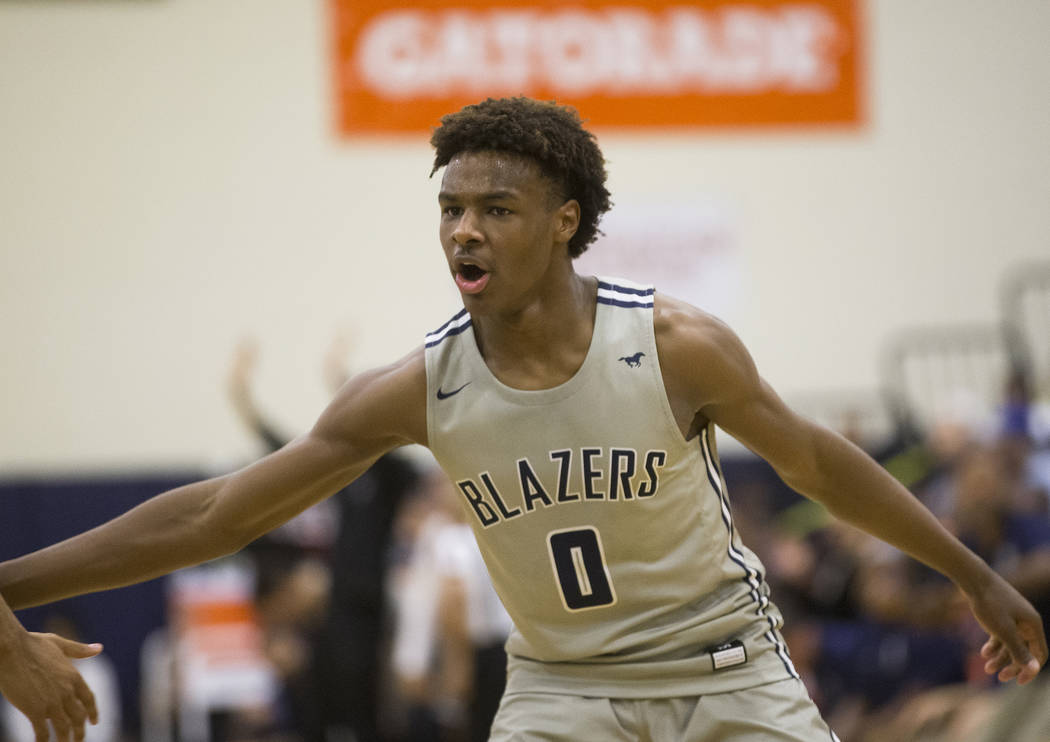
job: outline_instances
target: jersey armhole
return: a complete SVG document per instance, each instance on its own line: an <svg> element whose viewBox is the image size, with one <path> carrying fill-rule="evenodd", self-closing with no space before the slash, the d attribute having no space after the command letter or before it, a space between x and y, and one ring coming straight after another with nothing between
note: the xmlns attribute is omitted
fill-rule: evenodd
<svg viewBox="0 0 1050 742"><path fill-rule="evenodd" d="M646 333L652 356L656 360L650 367L654 376L654 387L657 391L657 402L663 419L674 440L679 442L684 449L690 447L692 440L685 437L679 427L670 404L664 382L660 359L655 336L655 300L654 305L648 309L648 318Z"/></svg>

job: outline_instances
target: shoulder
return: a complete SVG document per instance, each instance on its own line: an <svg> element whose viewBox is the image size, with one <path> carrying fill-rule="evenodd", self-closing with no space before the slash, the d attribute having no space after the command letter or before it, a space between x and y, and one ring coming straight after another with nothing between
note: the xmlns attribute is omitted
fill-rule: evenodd
<svg viewBox="0 0 1050 742"><path fill-rule="evenodd" d="M339 390L314 427L313 434L336 441L352 441L357 444L366 443L378 453L409 443L426 444L426 377L424 348L420 346L394 363L363 372L349 379Z"/></svg>
<svg viewBox="0 0 1050 742"><path fill-rule="evenodd" d="M657 293L654 302L654 327L658 337L667 342L710 342L716 340L725 333L731 333L727 325L712 315L686 302L662 293Z"/></svg>
<svg viewBox="0 0 1050 742"><path fill-rule="evenodd" d="M688 400L693 410L698 410L708 404L724 401L724 396L737 394L742 389L758 383L758 375L751 356L738 336L727 324L710 314L686 302L658 293L654 305L654 331L661 367L668 393Z"/></svg>
<svg viewBox="0 0 1050 742"><path fill-rule="evenodd" d="M683 371L695 372L749 372L753 370L753 363L749 353L737 334L723 321L708 313L683 301L658 293L654 306L654 331L662 365L667 362L673 368L684 365Z"/></svg>

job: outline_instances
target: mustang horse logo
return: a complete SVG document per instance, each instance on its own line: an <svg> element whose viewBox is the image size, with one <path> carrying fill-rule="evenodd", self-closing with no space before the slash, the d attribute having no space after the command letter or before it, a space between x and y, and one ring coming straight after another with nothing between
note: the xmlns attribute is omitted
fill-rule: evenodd
<svg viewBox="0 0 1050 742"><path fill-rule="evenodd" d="M628 367L639 367L641 363L641 359L645 354L640 351L630 356L621 357L617 360L624 361Z"/></svg>

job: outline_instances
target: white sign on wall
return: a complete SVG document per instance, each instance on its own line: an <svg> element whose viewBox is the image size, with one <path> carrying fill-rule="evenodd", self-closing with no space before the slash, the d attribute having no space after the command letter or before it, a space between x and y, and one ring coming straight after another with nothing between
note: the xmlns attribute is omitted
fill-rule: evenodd
<svg viewBox="0 0 1050 742"><path fill-rule="evenodd" d="M576 262L579 273L613 276L655 285L658 291L686 301L724 319L731 317L741 285L737 230L731 210L716 200L703 196L677 197L653 201L632 201L625 197L618 197L614 208L603 217L600 227L603 233Z"/></svg>

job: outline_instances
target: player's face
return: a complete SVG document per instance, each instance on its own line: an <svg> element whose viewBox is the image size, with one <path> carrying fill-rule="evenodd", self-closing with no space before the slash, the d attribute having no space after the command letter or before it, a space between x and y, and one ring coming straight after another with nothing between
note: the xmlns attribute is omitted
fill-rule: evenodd
<svg viewBox="0 0 1050 742"><path fill-rule="evenodd" d="M515 155L485 151L463 153L453 158L444 170L439 198L441 212L440 238L451 272L468 308L512 309L546 286L554 285L557 277L572 270L567 245L578 224L579 207L574 200L565 201L554 192L554 185L533 162Z"/></svg>

